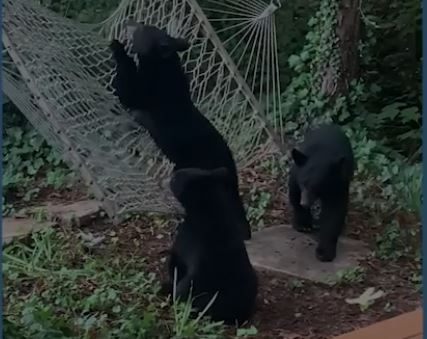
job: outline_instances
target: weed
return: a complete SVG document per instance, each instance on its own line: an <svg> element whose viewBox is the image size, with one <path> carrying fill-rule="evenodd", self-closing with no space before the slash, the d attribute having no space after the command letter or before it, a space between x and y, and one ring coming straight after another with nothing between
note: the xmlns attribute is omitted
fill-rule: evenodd
<svg viewBox="0 0 427 339"><path fill-rule="evenodd" d="M304 286L304 281L299 279L293 279L288 282L288 287L292 290L299 290L303 288Z"/></svg>
<svg viewBox="0 0 427 339"><path fill-rule="evenodd" d="M250 190L250 204L248 208L248 217L252 225L254 225L258 230L264 227L264 216L267 210L267 208L271 200L271 193L263 191L260 191L255 187Z"/></svg>
<svg viewBox="0 0 427 339"><path fill-rule="evenodd" d="M237 329L236 337L241 338L246 338L250 337L255 336L258 334L258 331L255 326L254 327L253 325L248 328L241 328Z"/></svg>
<svg viewBox="0 0 427 339"><path fill-rule="evenodd" d="M219 339L223 337L223 323L213 323L201 313L196 319L190 317L191 303L180 303L174 302L171 308L158 294L159 285L154 274L146 273L144 260L127 256L121 257L114 251L106 251L95 254L88 255L82 242L77 235L60 233L51 228L32 234L30 240L25 242L15 242L3 249L5 285L5 333L14 333L13 338L79 338L87 339L95 337L104 338L176 339L191 338ZM161 312L169 315L160 317Z"/></svg>
<svg viewBox="0 0 427 339"><path fill-rule="evenodd" d="M403 230L397 221L393 221L393 222L383 229L382 233L376 235L376 247L375 254L379 259L386 260L397 260L403 257L413 251L412 247L407 244L405 240L407 240L410 233Z"/></svg>
<svg viewBox="0 0 427 339"><path fill-rule="evenodd" d="M417 291L421 291L423 286L423 279L421 274L419 273L413 273L409 279L410 281L414 286Z"/></svg>
<svg viewBox="0 0 427 339"><path fill-rule="evenodd" d="M364 268L360 266L354 266L356 267L347 268L339 270L336 274L335 277L330 278L330 283L336 285L347 284L356 283L360 283L364 281L365 276L366 272L365 268Z"/></svg>
<svg viewBox="0 0 427 339"><path fill-rule="evenodd" d="M3 128L3 175L2 179L3 191L3 215L7 215L14 212L13 205L15 201L20 200L24 202L29 202L38 196L42 189L46 187L52 187L56 189L67 185L72 177L72 174L52 148L48 145L44 139L25 119L12 105L6 105L7 116Z"/></svg>
<svg viewBox="0 0 427 339"><path fill-rule="evenodd" d="M40 222L48 221L49 219L49 213L45 208L41 207L36 207L38 208L35 208L31 211L30 212L31 217L37 221Z"/></svg>

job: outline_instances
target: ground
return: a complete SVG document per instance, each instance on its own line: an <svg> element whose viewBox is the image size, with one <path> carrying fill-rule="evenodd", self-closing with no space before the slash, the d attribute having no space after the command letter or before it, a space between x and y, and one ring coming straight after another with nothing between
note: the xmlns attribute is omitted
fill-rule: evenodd
<svg viewBox="0 0 427 339"><path fill-rule="evenodd" d="M420 244L418 229L419 223L416 217L406 213L397 212L389 216L389 220L361 207L353 205L350 212L347 230L347 236L365 241L373 252L371 256L361 263L362 270L348 272L339 277L333 286L320 284L270 272L259 272L260 286L257 311L251 323L258 330L254 338L282 338L293 339L302 338L325 339L417 308L421 302L419 288L420 263L414 251ZM161 281L165 276L167 251L171 242L176 221L154 216L146 216L129 220L115 227L107 219L98 219L83 229L70 229L57 228L58 233L62 233L69 244L77 240L81 231L101 240L83 253L76 250L67 255L68 265L75 266L81 256L88 258L101 258L120 268L133 260L144 262L144 273L155 273L155 281ZM265 210L264 225L273 225L289 223L289 213L283 188L269 176L257 177L253 172L246 174L243 190L250 194L249 189L256 182L260 191L268 191L272 197L267 206L254 208L249 212L251 216L261 214L256 208ZM6 290L5 306L8 311L13 310L12 300L24 300L30 293L43 295L43 290L48 289L49 283L37 278L35 282L28 282L28 278L21 278L19 286L6 277L6 286L17 288L13 292ZM344 299L359 297L368 286L383 290L386 294L363 311L358 305L349 305ZM391 220L398 220L413 230L406 238L392 226ZM67 196L67 192L62 192L58 200L62 201L76 199L80 195L72 189L71 196ZM80 288L88 288L83 294L89 294L95 289L86 281ZM229 327L225 332L227 337L234 338L237 330ZM171 317L170 313L162 311L160 316L166 318ZM51 191L48 196L50 201L58 195ZM132 298L125 294L120 298ZM89 338L98 338L95 334Z"/></svg>

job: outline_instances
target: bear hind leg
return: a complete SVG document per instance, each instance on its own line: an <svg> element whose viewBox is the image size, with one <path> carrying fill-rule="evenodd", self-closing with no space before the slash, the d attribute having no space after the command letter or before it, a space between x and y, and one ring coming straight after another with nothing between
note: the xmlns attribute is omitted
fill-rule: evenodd
<svg viewBox="0 0 427 339"><path fill-rule="evenodd" d="M336 256L336 251L338 239L344 229L348 207L348 192L346 192L344 196L334 199L323 200L321 210L320 220L319 243L316 249L316 256L319 261L325 262L329 262L334 260Z"/></svg>

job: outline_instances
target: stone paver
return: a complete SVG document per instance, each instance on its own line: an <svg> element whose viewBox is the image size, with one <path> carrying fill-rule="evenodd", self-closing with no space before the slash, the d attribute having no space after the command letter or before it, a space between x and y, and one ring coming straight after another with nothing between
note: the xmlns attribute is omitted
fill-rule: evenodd
<svg viewBox="0 0 427 339"><path fill-rule="evenodd" d="M101 209L101 205L98 201L92 200L86 200L68 204L47 205L41 207L46 209L47 214L53 218L58 220L61 224L81 226L86 224L93 220L93 218L97 217Z"/></svg>
<svg viewBox="0 0 427 339"><path fill-rule="evenodd" d="M55 224L52 222L38 222L32 219L24 218L17 218L7 217L2 219L2 243L7 244L11 242L14 238L18 238L23 237L31 233L31 232L35 232L45 228L53 226Z"/></svg>
<svg viewBox="0 0 427 339"><path fill-rule="evenodd" d="M251 240L246 243L251 262L256 268L279 272L301 278L319 282L327 282L330 278L335 276L340 270L357 266L360 259L366 256L369 252L365 244L361 242L347 238L341 238L338 245L338 253L336 259L330 263L323 263L317 260L315 256L315 248L317 244L312 235L297 232L290 226L286 225L269 227L259 232L254 232Z"/></svg>
<svg viewBox="0 0 427 339"><path fill-rule="evenodd" d="M3 238L3 244L8 244L15 238L17 238L25 236L32 232L38 231L46 227L50 227L57 223L68 226L82 226L88 224L95 218L96 218L101 210L101 204L94 200L88 200L72 203L40 206L33 209L33 212L40 211L46 211L43 214L43 219L45 218L49 220L45 222L38 222L34 219L23 217L25 218L3 218L3 228L2 232Z"/></svg>

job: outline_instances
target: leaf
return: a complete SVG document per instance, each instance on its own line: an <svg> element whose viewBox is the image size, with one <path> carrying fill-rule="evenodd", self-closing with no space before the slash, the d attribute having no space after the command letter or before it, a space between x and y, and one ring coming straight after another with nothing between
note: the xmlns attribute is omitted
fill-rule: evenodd
<svg viewBox="0 0 427 339"><path fill-rule="evenodd" d="M91 233L86 234L86 233L80 231L79 235L83 242L83 245L89 248L93 248L102 243L102 242L105 238L105 236L100 236L96 237Z"/></svg>
<svg viewBox="0 0 427 339"><path fill-rule="evenodd" d="M374 83L370 85L370 90L371 92L376 94L380 92L381 91L381 87L378 85Z"/></svg>
<svg viewBox="0 0 427 339"><path fill-rule="evenodd" d="M346 297L345 302L349 304L358 304L360 307L362 311L367 309L368 307L372 305L374 301L384 296L385 292L381 290L379 290L375 292L375 288L373 287L368 287L359 297L355 298L347 298Z"/></svg>
<svg viewBox="0 0 427 339"><path fill-rule="evenodd" d="M416 134L415 131L411 130L409 131L404 133L397 136L397 137L400 141L404 141L409 139L412 140L418 140L419 136L419 135Z"/></svg>
<svg viewBox="0 0 427 339"><path fill-rule="evenodd" d="M309 92L310 91L306 88L304 88L299 91L298 92L297 96L301 99L306 98Z"/></svg>
<svg viewBox="0 0 427 339"><path fill-rule="evenodd" d="M239 337L243 337L252 336L258 334L258 332L255 326L252 325L251 327L247 328L241 328L237 329L236 336Z"/></svg>
<svg viewBox="0 0 427 339"><path fill-rule="evenodd" d="M295 55L291 55L288 60L289 66L292 68L294 68L301 62L299 56Z"/></svg>
<svg viewBox="0 0 427 339"><path fill-rule="evenodd" d="M401 112L402 120L404 123L408 123L412 121L417 122L419 121L420 117L420 113L418 107L412 106L414 107L409 107L402 110Z"/></svg>
<svg viewBox="0 0 427 339"><path fill-rule="evenodd" d="M397 117L400 112L400 108L405 104L402 103L396 102L394 103L384 107L383 108L380 114L380 115L382 118L386 118L391 120Z"/></svg>

